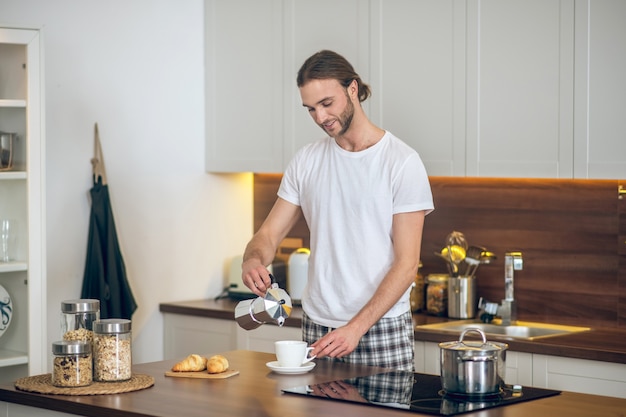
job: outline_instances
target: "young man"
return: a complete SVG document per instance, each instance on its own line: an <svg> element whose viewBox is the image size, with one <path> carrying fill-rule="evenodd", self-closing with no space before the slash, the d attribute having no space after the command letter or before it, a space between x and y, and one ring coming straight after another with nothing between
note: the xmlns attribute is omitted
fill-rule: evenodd
<svg viewBox="0 0 626 417"><path fill-rule="evenodd" d="M313 354L347 362L413 370L413 327L410 309L409 292L418 268L424 217L434 208L427 173L417 152L390 133L374 125L363 111L360 103L369 97L370 90L346 59L331 51L320 51L307 59L298 72L297 81L303 105L328 136L305 146L297 152L284 173L275 204L263 224L245 248L242 281L259 296L263 296L271 284L266 265L270 264L280 243L303 213L311 233L311 250L307 285L302 296L303 320L303 339L314 347Z"/></svg>

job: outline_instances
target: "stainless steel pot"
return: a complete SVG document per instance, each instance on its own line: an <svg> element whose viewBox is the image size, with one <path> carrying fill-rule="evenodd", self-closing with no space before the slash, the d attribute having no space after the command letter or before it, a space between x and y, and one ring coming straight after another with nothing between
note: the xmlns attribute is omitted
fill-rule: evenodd
<svg viewBox="0 0 626 417"><path fill-rule="evenodd" d="M488 342L483 331L478 328L468 328L462 332L459 341L439 343L440 351L441 373L442 387L446 394L458 395L470 397L480 397L499 393L504 385L507 344L498 342ZM482 341L464 341L465 336L471 332L478 333Z"/></svg>

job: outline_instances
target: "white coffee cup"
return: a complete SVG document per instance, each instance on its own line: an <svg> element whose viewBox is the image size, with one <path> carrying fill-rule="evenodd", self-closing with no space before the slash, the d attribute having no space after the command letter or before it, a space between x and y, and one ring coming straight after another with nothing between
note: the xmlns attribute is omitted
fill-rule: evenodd
<svg viewBox="0 0 626 417"><path fill-rule="evenodd" d="M279 367L299 367L315 358L315 356L308 356L313 349L312 347L307 347L307 343L303 341L291 340L275 341L275 352Z"/></svg>

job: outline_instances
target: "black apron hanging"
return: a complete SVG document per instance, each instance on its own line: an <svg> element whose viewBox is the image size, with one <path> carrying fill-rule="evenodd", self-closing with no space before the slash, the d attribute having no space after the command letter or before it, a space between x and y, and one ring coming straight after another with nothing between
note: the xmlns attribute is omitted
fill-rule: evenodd
<svg viewBox="0 0 626 417"><path fill-rule="evenodd" d="M93 187L90 191L92 205L91 209L89 231L87 254L81 294L81 298L100 299L100 315L101 319L114 318L130 319L137 307L135 300L128 282L123 258L119 246L110 200L102 151L99 136L98 127L96 122L94 139L95 143L94 157L91 161L93 168Z"/></svg>

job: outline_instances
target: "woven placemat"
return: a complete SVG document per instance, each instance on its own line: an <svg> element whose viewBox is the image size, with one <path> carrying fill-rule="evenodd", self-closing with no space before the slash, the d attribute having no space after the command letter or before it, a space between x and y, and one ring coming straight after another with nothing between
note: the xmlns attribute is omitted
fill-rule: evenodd
<svg viewBox="0 0 626 417"><path fill-rule="evenodd" d="M130 380L118 382L93 382L91 385L82 387L57 387L52 385L51 373L21 378L15 382L15 387L19 390L44 394L75 395L73 396L90 395L115 394L136 391L148 388L154 385L155 379L149 375L137 374L133 374Z"/></svg>

